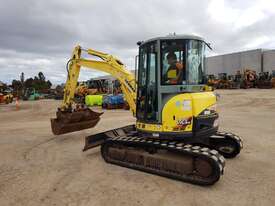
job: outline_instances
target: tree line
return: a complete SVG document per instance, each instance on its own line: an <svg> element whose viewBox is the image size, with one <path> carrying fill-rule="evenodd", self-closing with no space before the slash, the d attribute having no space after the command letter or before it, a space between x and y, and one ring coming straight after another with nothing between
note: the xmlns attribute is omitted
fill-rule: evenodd
<svg viewBox="0 0 275 206"><path fill-rule="evenodd" d="M49 80L46 80L46 78L42 72L39 72L37 76L31 77L25 80L25 76L23 72L22 72L20 76L20 80L13 79L11 87L13 88L14 93L15 93L19 96L23 95L26 90L29 89L34 89L38 92L45 93L47 93L50 88L51 88L52 84Z"/></svg>

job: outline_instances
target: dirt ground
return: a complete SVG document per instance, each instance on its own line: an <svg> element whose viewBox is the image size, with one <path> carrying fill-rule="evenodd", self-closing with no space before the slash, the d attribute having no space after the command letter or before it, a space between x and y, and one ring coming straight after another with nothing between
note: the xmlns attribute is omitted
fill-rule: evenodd
<svg viewBox="0 0 275 206"><path fill-rule="evenodd" d="M220 95L219 106L221 130L229 130L240 135L244 141L244 149L239 157L227 161L225 171L219 182L212 186L206 187L197 186L104 163L98 148L83 153L84 137L90 134L126 125L135 121L129 111L120 110L114 111L105 111L102 120L95 128L60 136L54 136L51 132L49 119L55 115L55 110L61 101L47 100L20 102L20 110L16 111L14 103L9 105L0 105L0 206L13 205L33 206L42 205L70 206L91 205L148 205L152 206L171 205L209 205L213 206L228 205L274 205L275 199L275 90L263 90L251 89L249 90L217 90Z"/></svg>

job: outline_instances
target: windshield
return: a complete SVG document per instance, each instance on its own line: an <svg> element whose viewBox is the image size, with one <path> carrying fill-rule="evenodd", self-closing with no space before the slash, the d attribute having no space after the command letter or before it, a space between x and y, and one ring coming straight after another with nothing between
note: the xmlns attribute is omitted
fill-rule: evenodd
<svg viewBox="0 0 275 206"><path fill-rule="evenodd" d="M205 54L204 56L205 43L201 41L197 40L166 40L161 42L161 47L162 75L161 79L162 85L177 85L198 84L203 84L204 68L204 60Z"/></svg>

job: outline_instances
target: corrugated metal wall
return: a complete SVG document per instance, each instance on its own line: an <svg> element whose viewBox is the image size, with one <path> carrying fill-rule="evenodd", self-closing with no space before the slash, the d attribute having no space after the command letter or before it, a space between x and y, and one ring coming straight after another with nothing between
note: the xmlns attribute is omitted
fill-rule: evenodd
<svg viewBox="0 0 275 206"><path fill-rule="evenodd" d="M270 71L275 70L275 50L266 50L268 51L264 51L263 54L263 71L265 71L272 72Z"/></svg>
<svg viewBox="0 0 275 206"><path fill-rule="evenodd" d="M206 60L206 66L207 74L213 74L217 75L219 73L235 74L237 70L247 69L251 69L256 71L257 72L261 72L262 70L262 52L261 48L256 50L252 50L241 52L210 57L209 56Z"/></svg>

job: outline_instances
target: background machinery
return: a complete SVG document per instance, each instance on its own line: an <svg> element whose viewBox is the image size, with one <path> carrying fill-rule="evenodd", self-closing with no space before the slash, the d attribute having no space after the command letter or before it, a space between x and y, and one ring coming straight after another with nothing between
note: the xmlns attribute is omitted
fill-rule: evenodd
<svg viewBox="0 0 275 206"><path fill-rule="evenodd" d="M221 89L228 89L229 87L229 82L228 78L227 73L219 73L218 76L219 81L218 82L218 87L216 88Z"/></svg>
<svg viewBox="0 0 275 206"><path fill-rule="evenodd" d="M239 75L228 75L228 79L229 89L240 89L240 82L238 76Z"/></svg>
<svg viewBox="0 0 275 206"><path fill-rule="evenodd" d="M207 85L213 88L213 89L217 89L218 88L219 80L214 74L208 74L210 75L206 75L207 83Z"/></svg>
<svg viewBox="0 0 275 206"><path fill-rule="evenodd" d="M25 100L37 100L41 98L41 95L34 89L36 88L26 88L24 91L24 93L22 99Z"/></svg>
<svg viewBox="0 0 275 206"><path fill-rule="evenodd" d="M210 185L218 181L224 170L225 162L224 157L232 158L239 154L242 147L242 141L237 135L227 132L218 132L218 114L216 110L216 95L204 84L205 70L205 48L208 44L201 38L193 35L171 36L155 38L142 42L138 42L139 49L138 83L133 74L128 71L120 60L110 55L90 49L84 49L79 46L75 47L71 58L67 64L68 76L65 88L63 103L57 112L57 117L51 120L52 132L57 135L95 126L99 120L101 114L74 103L74 95L77 84L80 68L85 67L91 68L106 72L117 78L121 85L121 89L129 105L131 111L137 120L135 125L130 125L86 137L84 151L101 145L101 154L106 162L122 166L201 185ZM90 55L101 59L101 61L81 58L81 52L86 52Z"/></svg>
<svg viewBox="0 0 275 206"><path fill-rule="evenodd" d="M14 97L12 93L13 92L12 89L5 84L4 83L0 82L0 103L3 103L8 104L13 102L13 99Z"/></svg>
<svg viewBox="0 0 275 206"><path fill-rule="evenodd" d="M275 88L275 70L272 70L271 77L272 88Z"/></svg>
<svg viewBox="0 0 275 206"><path fill-rule="evenodd" d="M87 80L87 85L89 89L93 89L90 91L94 91L95 94L103 94L107 93L108 84L108 80L106 79L92 79L88 81Z"/></svg>
<svg viewBox="0 0 275 206"><path fill-rule="evenodd" d="M77 87L76 86L75 94L74 96L78 103L84 103L85 101L85 97L88 95L93 95L97 93L97 90L95 89L89 89L87 85L84 83L79 83Z"/></svg>
<svg viewBox="0 0 275 206"><path fill-rule="evenodd" d="M116 94L118 95L108 94L110 95L106 95L103 97L103 101L102 108L107 109L121 109L125 107L125 103L124 99L123 94Z"/></svg>
<svg viewBox="0 0 275 206"><path fill-rule="evenodd" d="M258 77L256 81L257 88L264 89L268 89L272 88L272 75L269 74L269 72L260 72Z"/></svg>
<svg viewBox="0 0 275 206"><path fill-rule="evenodd" d="M256 71L249 69L244 69L241 81L241 88L247 89L250 88L255 88L256 84L257 76Z"/></svg>
<svg viewBox="0 0 275 206"><path fill-rule="evenodd" d="M7 90L1 91L0 89L0 103L3 103L8 104L13 102L13 98L14 98L11 91Z"/></svg>

